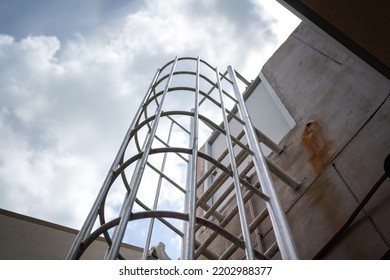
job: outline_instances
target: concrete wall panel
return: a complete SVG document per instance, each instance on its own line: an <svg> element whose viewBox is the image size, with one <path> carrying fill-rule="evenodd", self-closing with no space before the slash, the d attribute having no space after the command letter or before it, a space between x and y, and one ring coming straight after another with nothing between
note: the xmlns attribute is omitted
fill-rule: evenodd
<svg viewBox="0 0 390 280"><path fill-rule="evenodd" d="M272 154L270 158L294 177L300 180L305 178L303 186L294 192L278 179L274 181L288 218L303 258L311 258L353 211L358 202L368 190L383 173L383 160L389 151L389 110L388 99L390 87L390 81L360 64L337 49L310 28L302 24L298 28L265 65L263 69L264 74L298 124L280 143L287 147L281 155ZM379 258L388 247L389 218L388 180L360 215L360 219L348 232L343 240L325 258ZM271 226L268 219L261 225L262 230L269 231ZM272 240L267 233L265 240Z"/></svg>
<svg viewBox="0 0 390 280"><path fill-rule="evenodd" d="M0 209L0 223L1 227L0 236L0 259L7 260L61 260L65 259L70 248L77 234L76 230L54 224L8 211ZM107 248L106 243L98 238L88 249L82 257L82 259L102 259ZM140 248L126 244L122 245L121 252L126 259L140 259L142 255L142 251Z"/></svg>
<svg viewBox="0 0 390 280"><path fill-rule="evenodd" d="M390 152L390 127L389 123L390 115L390 100L388 99L362 130L351 142L336 159L334 163L338 171L359 202L362 199L384 173L383 163L386 157ZM390 240L390 181L388 178L380 188L367 205L365 209L384 236L389 244Z"/></svg>
<svg viewBox="0 0 390 280"><path fill-rule="evenodd" d="M348 218L357 205L355 199L332 166L329 166L287 214L288 219L302 259L311 259L319 249L323 246ZM378 258L384 251L387 247L366 217L363 214L356 219L363 225L350 228L350 233L342 237L335 247L327 254L326 258L335 259L352 259L358 257L363 259ZM370 243L374 242L376 246L363 241L369 239ZM353 251L349 251L349 247L354 247Z"/></svg>

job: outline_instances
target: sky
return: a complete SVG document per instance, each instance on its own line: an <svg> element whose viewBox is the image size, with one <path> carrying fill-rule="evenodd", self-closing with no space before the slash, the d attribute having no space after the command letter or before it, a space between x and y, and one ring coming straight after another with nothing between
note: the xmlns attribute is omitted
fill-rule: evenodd
<svg viewBox="0 0 390 280"><path fill-rule="evenodd" d="M71 0L63 1L41 0L30 1L14 0L0 0L0 208L12 211L74 228L80 228L107 173L135 112L157 69L176 56L198 56L221 69L232 65L249 80L253 80L265 62L296 27L300 21L275 1L267 0L115 0Z"/></svg>

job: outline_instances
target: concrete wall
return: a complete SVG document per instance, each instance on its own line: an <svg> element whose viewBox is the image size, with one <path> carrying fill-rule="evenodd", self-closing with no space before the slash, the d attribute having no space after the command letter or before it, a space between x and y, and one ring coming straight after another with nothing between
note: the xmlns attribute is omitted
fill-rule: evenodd
<svg viewBox="0 0 390 280"><path fill-rule="evenodd" d="M345 222L366 194L384 173L383 163L385 158L390 152L390 81L371 69L359 63L311 28L302 23L267 62L262 70L262 75L272 87L296 122L295 126L282 140L278 145L286 149L279 155L272 153L267 157L303 184L296 192L274 176L275 185L288 219L299 254L302 259L312 259ZM321 258L328 259L378 259L388 254L390 243L390 179L386 179L346 232ZM252 234L253 243L259 251L267 251L276 240L268 216ZM246 204L248 223L265 208L264 202L254 195ZM208 248L220 256L231 243L223 238L216 238ZM238 218L234 217L225 228L238 237L241 232ZM210 230L204 228L198 232L197 239L202 240L212 234ZM239 249L231 258L236 259L245 258L244 250ZM226 215L235 204L233 199L221 212ZM274 250L277 254L268 254L278 260L281 254ZM251 177L253 185L258 178ZM201 195L202 188L198 188L198 195ZM200 172L204 171L200 162Z"/></svg>
<svg viewBox="0 0 390 280"><path fill-rule="evenodd" d="M362 0L346 0L342 1L336 0L276 0L279 2L306 22L310 22L319 31L326 34L341 46L345 47L348 53L354 55L354 57L366 62L388 78L390 78L390 54L387 49L390 44L390 37L383 32L390 29L390 19L388 15L390 8L390 2L387 0L378 0L374 1Z"/></svg>
<svg viewBox="0 0 390 280"><path fill-rule="evenodd" d="M77 234L76 230L40 220L15 213L0 209L0 259L7 260L57 260L65 259L68 252ZM102 259L107 248L106 243L99 238L89 248L82 257L82 259ZM142 255L142 251L140 248L126 244L121 247L121 254L128 259L140 259Z"/></svg>
<svg viewBox="0 0 390 280"><path fill-rule="evenodd" d="M280 156L273 154L271 159L299 180L305 179L304 184L296 193L277 180L276 182L278 191L282 199L301 257L309 260L346 220L367 192L384 173L383 164L385 158L390 152L390 100L390 82L377 73L363 66L337 48L308 26L301 24L265 65L262 72L273 87L297 123L295 129L281 142L288 148ZM370 201L346 233L324 257L331 259L377 259L390 248L390 180L387 179ZM270 232L263 229L265 240L272 239ZM270 228L264 223L263 228Z"/></svg>

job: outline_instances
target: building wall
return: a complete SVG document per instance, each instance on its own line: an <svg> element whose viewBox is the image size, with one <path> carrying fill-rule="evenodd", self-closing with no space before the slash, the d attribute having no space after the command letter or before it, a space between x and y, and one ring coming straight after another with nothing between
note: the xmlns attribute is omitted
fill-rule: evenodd
<svg viewBox="0 0 390 280"><path fill-rule="evenodd" d="M5 260L64 260L78 232L73 229L40 220L26 216L0 209L0 223L1 227L0 234L0 259ZM98 238L88 249L82 257L82 259L101 259L107 248L106 243ZM142 255L142 251L140 248L126 244L121 247L121 254L128 259L140 259Z"/></svg>
<svg viewBox="0 0 390 280"><path fill-rule="evenodd" d="M364 61L388 78L390 78L390 55L387 50L390 43L390 37L385 35L383 30L389 30L390 26L390 19L387 14L390 8L390 2L387 0L378 0L374 1L364 0L343 0L345 1L331 0L324 1L320 0L276 0L296 14L303 20L311 23L318 30L328 35L344 48L351 54L362 61Z"/></svg>
<svg viewBox="0 0 390 280"><path fill-rule="evenodd" d="M301 24L274 54L263 67L261 75L273 88L297 124L289 132L278 145L285 148L281 154L271 153L268 157L298 181L302 181L302 186L295 191L273 175L275 185L285 211L298 252L302 259L312 259L346 221L367 193L385 172L383 166L384 160L390 152L390 81L342 51L330 41L305 24ZM389 254L390 242L390 179L386 179L344 234L319 258L326 259L378 259ZM252 234L252 242L259 251L266 252L276 242L268 216ZM266 207L264 201L254 196L246 203L247 217L252 220ZM231 243L221 237L212 242L209 249L220 256ZM228 230L238 237L241 232L238 216L225 226ZM197 238L202 241L211 234L210 230L203 228L198 233ZM230 204L220 210L225 216L236 205L232 199ZM240 259L245 258L244 250L238 249L231 258ZM280 256L277 250L271 250L266 255L278 260ZM199 162L200 172L203 172L203 165ZM253 185L258 178L251 177ZM203 192L202 186L198 191L198 196ZM257 116L251 115L254 123Z"/></svg>
<svg viewBox="0 0 390 280"><path fill-rule="evenodd" d="M276 185L286 211L299 252L303 259L311 259L345 221L370 189L384 173L383 164L385 158L390 152L390 100L390 82L379 74L358 63L308 26L301 24L269 60L265 65L262 72L296 121L296 126L282 142L287 148L280 156L273 154L271 158L294 177L304 181L303 185L296 193L276 179ZM379 259L390 247L390 180L387 178L346 233L324 257L331 259ZM268 231L264 229L265 240L272 238ZM266 228L270 228L266 221L262 226Z"/></svg>

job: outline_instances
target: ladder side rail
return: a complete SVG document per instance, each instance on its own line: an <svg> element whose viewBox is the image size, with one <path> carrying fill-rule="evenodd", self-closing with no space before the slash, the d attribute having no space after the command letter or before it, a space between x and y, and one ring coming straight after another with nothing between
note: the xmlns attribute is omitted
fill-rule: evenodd
<svg viewBox="0 0 390 280"><path fill-rule="evenodd" d="M280 202L269 173L265 158L262 152L259 144L244 101L239 89L234 69L230 65L228 69L230 77L233 82L233 86L239 105L238 107L241 117L245 122L245 126L244 126L249 146L253 152L253 158L257 174L264 193L269 196L269 201L266 201L266 203L271 221L274 229L276 239L283 259L299 259L298 255L285 214Z"/></svg>
<svg viewBox="0 0 390 280"><path fill-rule="evenodd" d="M249 261L254 259L254 253L250 236L245 210L245 206L241 189L241 185L238 170L233 148L231 136L230 128L226 114L225 106L224 104L221 83L220 81L218 68L216 68L216 72L218 85L218 90L220 99L224 125L226 132L226 141L229 154L230 163L232 172L237 205L241 228L245 245L245 249L246 257Z"/></svg>

